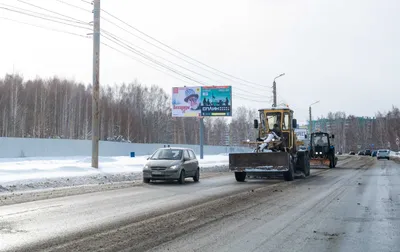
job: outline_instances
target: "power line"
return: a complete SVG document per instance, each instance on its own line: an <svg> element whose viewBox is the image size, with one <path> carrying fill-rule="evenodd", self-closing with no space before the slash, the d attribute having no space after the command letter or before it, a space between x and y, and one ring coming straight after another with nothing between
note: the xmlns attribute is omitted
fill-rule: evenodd
<svg viewBox="0 0 400 252"><path fill-rule="evenodd" d="M100 43L107 47L115 51L116 51L125 56L135 60L136 61L140 62L140 63L145 65L154 69L170 76L183 82L187 82L187 80L182 79L165 71L161 70L161 68L151 64L145 62L131 55L125 53L120 50L119 50L114 47L109 45L109 44L102 42Z"/></svg>
<svg viewBox="0 0 400 252"><path fill-rule="evenodd" d="M92 5L92 2L87 1L85 0L81 0L81 1L89 4Z"/></svg>
<svg viewBox="0 0 400 252"><path fill-rule="evenodd" d="M90 30L89 28L83 27L76 25L69 24L64 22L57 21L52 19L58 19L69 22L72 20L80 24L87 24L82 21L66 15L53 11L47 9L21 0L17 0L20 2L34 7L45 11L53 13L60 16L66 17L69 19L64 19L28 10L16 7L14 8L45 16L52 18L51 19L38 16L27 13L20 11L4 8L3 9L14 12L49 21L59 23L76 27ZM156 64L185 78L196 82L202 85L206 85L204 83L197 80L162 63L157 61L146 55L136 50L128 45L130 51L132 51L150 61ZM191 70L178 65L180 67L188 71L190 71L203 77L210 79L210 78L204 75L199 74ZM77 6L66 3L62 1L58 0L60 2L71 6L77 8L81 9L86 10ZM116 40L121 43L119 45L124 44L123 42L119 41L116 37L112 38ZM165 60L173 64L173 62L163 58ZM61 32L60 30L52 29L52 30ZM79 34L69 33L73 35L77 35ZM39 28L45 28L44 26ZM112 15L114 18L116 17ZM109 14L111 13L106 13ZM12 20L15 21L17 20ZM125 48L126 50L126 45Z"/></svg>
<svg viewBox="0 0 400 252"><path fill-rule="evenodd" d="M157 55L149 51L142 48L127 41L122 39L111 33L105 30L101 30L109 36L118 41L122 43L124 42L121 41L125 41L124 43L129 45L137 48L159 58L168 62L174 65L186 70L195 74L203 77L213 81L217 81L212 79L204 75L198 73L181 65L178 64L167 59Z"/></svg>
<svg viewBox="0 0 400 252"><path fill-rule="evenodd" d="M31 26L48 30L52 31L59 32L72 35L81 37L86 38L90 38L87 36L76 33L66 31L52 28L39 25L32 24L20 21L19 21L12 19L4 17L0 17L2 19L12 21L18 23L27 25Z"/></svg>
<svg viewBox="0 0 400 252"><path fill-rule="evenodd" d="M154 64L166 69L186 79L193 81L202 86L205 86L206 84L200 81L199 81L192 77L182 73L161 63L160 65L158 61L154 60L154 61L151 60L151 56L149 60L147 57L144 58L150 61ZM185 82L187 81L185 81L159 69L159 68L151 64L146 63L139 59L123 52L122 51L115 48L106 43L102 42L102 44L120 53L137 61L158 71L162 72L180 80ZM132 52L132 50L125 45L121 45L119 41L114 41L106 36L102 35L103 37L111 42L116 44ZM241 97L243 99L251 101L260 102L264 102L266 101L255 100L254 98L250 97L246 98L244 94L240 95L240 96L235 94L235 96ZM140 56L145 57L143 56L139 54Z"/></svg>
<svg viewBox="0 0 400 252"><path fill-rule="evenodd" d="M200 84L202 85L206 85L206 84L191 77L162 63L156 60L155 60L148 56L142 53L141 53L134 49L129 46L130 45L127 46L122 43L117 41L113 41L113 39L111 39L104 35L102 35L102 37L130 51L135 53L148 60L162 67L179 75L185 78Z"/></svg>
<svg viewBox="0 0 400 252"><path fill-rule="evenodd" d="M60 16L65 17L69 19L77 21L82 23L86 23L85 22L75 18L62 14L58 12L53 11L42 7L31 3L26 2L22 0L16 0L27 5L29 5L36 8L52 13Z"/></svg>
<svg viewBox="0 0 400 252"><path fill-rule="evenodd" d="M253 101L251 102L263 103L267 103L271 101L269 100L257 100L249 99L237 94L232 94L235 96L239 97L243 99Z"/></svg>
<svg viewBox="0 0 400 252"><path fill-rule="evenodd" d="M88 10L73 4L65 2L66 1L59 0L55 0L57 1L68 6L81 10L87 12L92 13L92 11Z"/></svg>
<svg viewBox="0 0 400 252"><path fill-rule="evenodd" d="M2 3L0 3L0 5L1 5L12 8L19 10L19 11L31 13L42 16L54 19L62 20L63 21L75 23L89 25L88 23L81 21L77 22L79 21L70 20L70 19L61 18L54 16L38 12L33 11L18 7ZM10 11L14 11L16 10L12 10Z"/></svg>
<svg viewBox="0 0 400 252"><path fill-rule="evenodd" d="M219 85L223 85L219 83L218 82L218 81L202 74L196 72L183 66L171 61L167 59L157 55L151 52L133 44L128 41L121 38L105 30L101 30L104 32L108 35L112 37L122 43L121 40L132 46L137 48L157 57L168 62L185 70L193 73L197 75L213 81L217 83ZM254 96L258 98L262 95L254 93L252 93L240 88L237 88L237 89L247 93L253 94Z"/></svg>
<svg viewBox="0 0 400 252"><path fill-rule="evenodd" d="M92 30L88 27L85 27L73 24L71 24L64 22L58 21L48 18L42 17L35 15L27 13L26 13L22 11L15 10L4 7L0 7L0 9L2 9L13 12L29 16L36 18L53 22L70 26L83 29L90 30Z"/></svg>
<svg viewBox="0 0 400 252"><path fill-rule="evenodd" d="M173 51L177 52L177 53L182 55L200 64L220 73L222 73L218 74L203 67L197 65L192 62L180 57L173 53L135 34L113 22L105 19L108 22L136 37L169 54L182 60L183 60L188 63L199 68L212 73L221 77L240 84L246 86L254 88L255 85L258 89L261 86L269 88L270 87L265 86L239 78L221 71L212 67L193 58L171 47L149 35L143 32L122 20L108 12L103 9L102 10L102 11L138 32L166 47ZM252 86L231 79L232 78L248 83L254 85ZM225 74L227 76L224 76L220 74ZM230 76L231 78L225 77Z"/></svg>
<svg viewBox="0 0 400 252"><path fill-rule="evenodd" d="M147 55L130 46L129 44L123 42L113 34L103 30L104 32L114 40L120 43L119 44L119 45L123 44L125 48L128 47L130 51L134 52L134 53L139 55L154 63L160 65L161 63L164 68L165 66L165 64L159 62ZM193 73L208 79L215 81L207 76L203 75L191 70L173 62L166 59L162 57L158 56L157 56L175 65ZM243 89L236 87L236 89L240 90L248 95L249 94L253 94L249 96L253 96L257 98L260 98L261 95L259 94L253 93ZM201 82L201 84L205 85L207 84L205 84ZM219 84L217 85L221 85L223 84Z"/></svg>

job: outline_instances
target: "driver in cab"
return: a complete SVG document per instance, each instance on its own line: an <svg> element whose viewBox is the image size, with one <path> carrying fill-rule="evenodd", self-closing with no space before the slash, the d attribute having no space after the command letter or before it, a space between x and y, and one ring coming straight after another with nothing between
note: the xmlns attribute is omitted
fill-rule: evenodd
<svg viewBox="0 0 400 252"><path fill-rule="evenodd" d="M321 135L317 141L317 145L319 146L323 146L325 142L323 140Z"/></svg>
<svg viewBox="0 0 400 252"><path fill-rule="evenodd" d="M279 137L281 137L281 131L278 125L279 124L274 124L273 127L272 131Z"/></svg>

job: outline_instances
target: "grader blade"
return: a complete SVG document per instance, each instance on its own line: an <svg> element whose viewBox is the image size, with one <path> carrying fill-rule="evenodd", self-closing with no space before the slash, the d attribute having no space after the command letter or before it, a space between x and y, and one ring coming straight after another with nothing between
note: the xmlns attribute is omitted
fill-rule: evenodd
<svg viewBox="0 0 400 252"><path fill-rule="evenodd" d="M330 160L326 158L311 158L310 161L310 167L313 168L329 168L330 164Z"/></svg>
<svg viewBox="0 0 400 252"><path fill-rule="evenodd" d="M290 160L290 155L286 152L261 152L259 153L233 153L229 154L229 167L231 171L240 172L256 173L259 172L263 173L274 172L285 172L289 170Z"/></svg>

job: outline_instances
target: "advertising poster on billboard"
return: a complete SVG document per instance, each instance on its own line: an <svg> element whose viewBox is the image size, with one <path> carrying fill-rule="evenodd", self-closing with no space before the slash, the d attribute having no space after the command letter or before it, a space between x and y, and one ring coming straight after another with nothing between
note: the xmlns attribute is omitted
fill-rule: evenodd
<svg viewBox="0 0 400 252"><path fill-rule="evenodd" d="M172 91L172 117L189 117L212 116L232 116L232 91L231 86L208 86L206 87L174 87Z"/></svg>
<svg viewBox="0 0 400 252"><path fill-rule="evenodd" d="M201 94L201 99L202 103L201 110L201 116L231 116L232 100L232 91L231 86L209 86L207 87L202 87Z"/></svg>
<svg viewBox="0 0 400 252"><path fill-rule="evenodd" d="M201 116L201 105L200 101L201 91L201 87L174 87L172 94L172 117L197 117Z"/></svg>

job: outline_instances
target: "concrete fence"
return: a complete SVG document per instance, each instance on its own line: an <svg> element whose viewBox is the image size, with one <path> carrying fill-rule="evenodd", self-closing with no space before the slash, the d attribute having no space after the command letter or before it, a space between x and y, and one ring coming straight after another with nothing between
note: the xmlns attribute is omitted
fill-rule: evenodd
<svg viewBox="0 0 400 252"><path fill-rule="evenodd" d="M48 139L26 138L8 138L0 137L0 158L32 157L73 156L91 156L91 141L89 140ZM151 144L125 143L104 141L100 141L100 156L126 156L130 155L130 152L135 152L136 156L145 155L149 155L154 152L157 148L164 147L164 144ZM250 152L251 148L242 147L210 146L205 145L204 148L204 155L212 155L232 152ZM169 145L172 147L188 147L193 149L198 155L201 148L197 145Z"/></svg>

